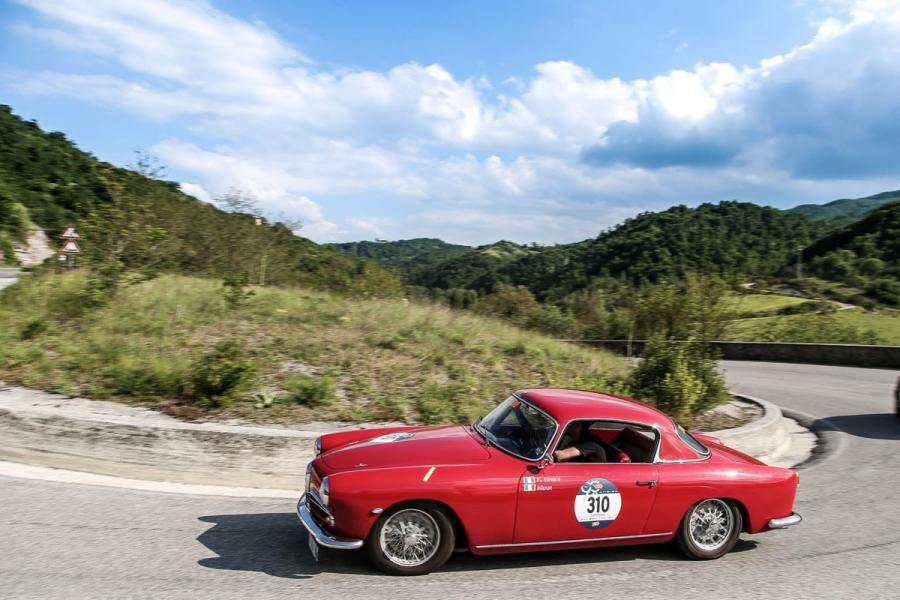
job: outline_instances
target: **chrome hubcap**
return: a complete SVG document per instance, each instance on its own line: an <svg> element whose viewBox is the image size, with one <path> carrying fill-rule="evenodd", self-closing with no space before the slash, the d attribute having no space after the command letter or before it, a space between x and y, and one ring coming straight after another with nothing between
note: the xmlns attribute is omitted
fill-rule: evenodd
<svg viewBox="0 0 900 600"><path fill-rule="evenodd" d="M382 527L380 535L380 545L383 553L391 562L403 566L419 566L430 560L437 550L440 539L440 532L437 524L431 516L421 510L413 509L407 509L390 516Z"/></svg>
<svg viewBox="0 0 900 600"><path fill-rule="evenodd" d="M690 532L693 542L702 549L707 551L719 549L731 536L734 525L730 508L722 500L710 499L702 502L695 507L690 516Z"/></svg>

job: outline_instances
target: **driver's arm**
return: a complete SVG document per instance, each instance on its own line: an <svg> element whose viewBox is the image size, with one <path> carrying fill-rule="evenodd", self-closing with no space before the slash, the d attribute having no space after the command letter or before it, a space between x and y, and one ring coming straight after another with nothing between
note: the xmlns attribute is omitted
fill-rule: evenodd
<svg viewBox="0 0 900 600"><path fill-rule="evenodd" d="M581 456L581 451L575 446L559 450L554 451L554 459L558 462L562 462L570 460L577 457Z"/></svg>

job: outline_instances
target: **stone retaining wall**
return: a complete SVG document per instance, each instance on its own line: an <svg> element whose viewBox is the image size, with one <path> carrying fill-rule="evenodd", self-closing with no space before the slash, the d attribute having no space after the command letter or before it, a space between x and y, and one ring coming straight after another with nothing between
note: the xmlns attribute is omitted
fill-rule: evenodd
<svg viewBox="0 0 900 600"><path fill-rule="evenodd" d="M715 341L710 344L719 351L723 360L739 360L802 363L867 367L900 368L900 346L888 346L833 344L748 342L731 342ZM646 344L646 340L564 340L602 348L618 354L630 356L640 356Z"/></svg>

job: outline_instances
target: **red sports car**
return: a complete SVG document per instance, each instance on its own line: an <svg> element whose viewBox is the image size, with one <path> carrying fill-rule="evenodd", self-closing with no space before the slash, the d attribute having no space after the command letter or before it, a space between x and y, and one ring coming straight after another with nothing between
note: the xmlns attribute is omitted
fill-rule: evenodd
<svg viewBox="0 0 900 600"><path fill-rule="evenodd" d="M606 394L560 389L532 389L516 392L472 426L416 426L348 431L324 435L316 440L317 457L307 468L306 492L299 500L296 512L309 533L310 549L317 558L319 547L350 550L364 548L376 566L391 574L423 574L441 567L456 548L466 548L476 555L666 542L674 538L687 557L712 560L730 551L742 531L754 533L796 525L802 518L792 510L800 477L792 470L773 467L725 446L711 436L689 434L666 415L639 402Z"/></svg>

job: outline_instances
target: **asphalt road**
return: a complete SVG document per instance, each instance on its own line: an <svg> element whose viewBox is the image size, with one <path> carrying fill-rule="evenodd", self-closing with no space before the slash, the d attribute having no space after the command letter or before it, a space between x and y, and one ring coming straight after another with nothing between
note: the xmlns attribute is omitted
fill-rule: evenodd
<svg viewBox="0 0 900 600"><path fill-rule="evenodd" d="M15 283L17 277L19 273L19 269L15 268L8 268L0 267L0 289L4 288Z"/></svg>
<svg viewBox="0 0 900 600"><path fill-rule="evenodd" d="M742 393L759 396L819 418L823 426L837 430L838 450L827 459L803 470L797 509L806 520L792 530L743 537L734 552L715 562L689 562L667 545L479 558L465 553L455 555L443 570L424 577L396 578L377 574L361 555L324 551L321 564L314 563L306 547L306 535L294 517L291 501L186 496L14 479L0 479L0 598L339 598L357 597L624 598L897 598L900 594L900 421L892 413L892 389L899 371L761 363L725 363L729 381Z"/></svg>

